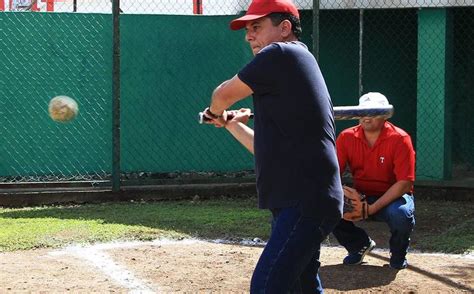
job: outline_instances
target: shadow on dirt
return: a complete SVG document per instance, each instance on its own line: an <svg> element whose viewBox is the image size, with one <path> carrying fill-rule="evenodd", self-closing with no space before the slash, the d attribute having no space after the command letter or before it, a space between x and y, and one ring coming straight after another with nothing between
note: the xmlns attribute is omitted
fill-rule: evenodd
<svg viewBox="0 0 474 294"><path fill-rule="evenodd" d="M391 284L396 278L399 271L392 269L388 266L388 258L373 252L368 255L387 262L383 267L365 264L358 266L349 266L341 264L324 266L320 267L320 273L324 288L340 291L346 291L361 290L373 288L379 288ZM468 273L474 270L472 266L464 267L455 267L455 274L444 276L422 268L410 264L408 269L403 270L414 272L428 278L427 280L437 281L451 288L464 292L472 293L474 289L466 285L460 283L455 279L460 279L469 280Z"/></svg>
<svg viewBox="0 0 474 294"><path fill-rule="evenodd" d="M472 266L462 267L464 266L451 266L452 269L454 269L454 274L448 275L440 275L422 268L416 266L411 263L406 271L412 271L422 275L432 280L434 280L444 284L450 287L464 291L472 292L473 288L463 285L455 281L454 279L468 279L468 273L473 273L474 267ZM398 272L388 267L389 258L374 252L370 252L368 255L375 258L385 261L386 263L380 272L388 271L396 274ZM374 277L376 275L374 272Z"/></svg>
<svg viewBox="0 0 474 294"><path fill-rule="evenodd" d="M396 276L398 272L388 267L383 267L370 265L354 266L349 266L341 264L334 265L322 266L320 269L320 273L324 288L342 291L360 290L370 288L380 287L389 284L396 279ZM370 280L366 278L370 276Z"/></svg>

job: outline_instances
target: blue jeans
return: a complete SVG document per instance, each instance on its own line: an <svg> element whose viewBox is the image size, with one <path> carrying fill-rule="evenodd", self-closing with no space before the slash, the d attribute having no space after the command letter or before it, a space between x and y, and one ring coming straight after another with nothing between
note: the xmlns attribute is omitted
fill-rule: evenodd
<svg viewBox="0 0 474 294"><path fill-rule="evenodd" d="M322 293L323 291L318 272L320 264L319 260L321 243L338 223L339 219L321 219L310 217L303 217L300 213L298 208L285 208L272 211L273 215L271 235L260 257L255 269L251 280L250 293Z"/></svg>
<svg viewBox="0 0 474 294"><path fill-rule="evenodd" d="M369 218L379 221L383 221L387 223L391 233L391 237L389 243L392 256L404 258L408 250L410 239L410 235L413 230L415 223L414 210L415 212L414 198L412 195L406 194L388 205ZM363 229L356 226L353 222L341 220L333 231L334 235L340 244L345 247L348 252L352 253L358 251L369 243L369 237ZM378 199L374 196L368 196L367 200L370 205Z"/></svg>

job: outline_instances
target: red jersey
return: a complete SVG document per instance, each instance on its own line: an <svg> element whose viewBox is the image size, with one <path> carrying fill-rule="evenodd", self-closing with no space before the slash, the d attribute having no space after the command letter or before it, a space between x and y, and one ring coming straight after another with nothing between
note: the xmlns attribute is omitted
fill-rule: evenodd
<svg viewBox="0 0 474 294"><path fill-rule="evenodd" d="M337 139L336 144L339 165L341 173L343 173L347 165L352 175L355 189L366 195L381 196L396 182L402 180L415 181L415 153L410 136L403 130L386 121L382 130L374 145L370 148L365 137L363 129L360 125L346 129L340 133Z"/></svg>

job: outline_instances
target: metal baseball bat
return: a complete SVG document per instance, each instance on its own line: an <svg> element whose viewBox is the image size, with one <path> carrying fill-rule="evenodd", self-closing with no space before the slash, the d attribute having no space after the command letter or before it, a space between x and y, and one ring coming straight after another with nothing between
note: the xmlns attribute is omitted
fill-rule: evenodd
<svg viewBox="0 0 474 294"><path fill-rule="evenodd" d="M394 113L394 109L393 105L388 105L386 106L373 107L351 106L337 106L333 107L335 120L354 120L359 119L363 117L371 117L378 118L378 117L387 119L392 117ZM198 117L198 121L201 125L207 120L203 112L199 112ZM228 114L228 119L232 118L232 114ZM253 118L253 112L250 117Z"/></svg>
<svg viewBox="0 0 474 294"><path fill-rule="evenodd" d="M371 117L378 118L376 117L388 119L392 117L394 113L394 109L393 105L389 105L385 106L372 107L352 106L337 106L333 107L334 113L334 120L352 120L359 119L363 117Z"/></svg>

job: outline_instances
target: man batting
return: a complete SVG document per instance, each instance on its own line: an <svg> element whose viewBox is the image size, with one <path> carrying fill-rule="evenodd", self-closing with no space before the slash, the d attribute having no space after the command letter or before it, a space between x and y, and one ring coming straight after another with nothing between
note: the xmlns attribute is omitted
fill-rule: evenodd
<svg viewBox="0 0 474 294"><path fill-rule="evenodd" d="M298 9L290 0L254 0L243 17L233 20L230 25L232 30L246 29L245 37L255 57L231 79L220 84L213 92L210 106L203 111L208 123L227 128L241 143L255 155L255 167L260 208L270 210L273 216L272 232L253 273L250 288L251 293L286 293L290 292L319 293L323 291L318 274L321 243L341 219L343 196L335 147L335 128L332 103L324 80L316 60L304 44L300 42L301 28ZM244 116L246 120L251 113L247 110L240 111L228 122L226 109L249 95L253 95L254 131L238 120Z"/></svg>

